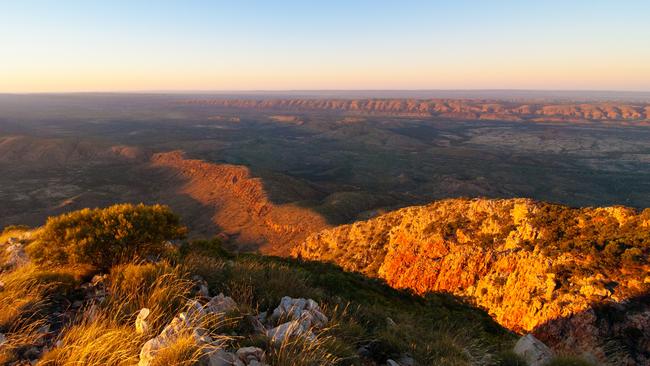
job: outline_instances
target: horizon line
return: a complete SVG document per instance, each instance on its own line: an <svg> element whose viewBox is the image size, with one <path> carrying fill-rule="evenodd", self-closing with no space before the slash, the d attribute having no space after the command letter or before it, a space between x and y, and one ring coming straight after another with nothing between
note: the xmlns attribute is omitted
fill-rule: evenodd
<svg viewBox="0 0 650 366"><path fill-rule="evenodd" d="M232 93L236 94L253 93L323 93L368 92L522 92L545 93L610 93L633 94L650 94L650 90L628 89L547 89L521 88L458 88L444 89L428 88L406 89L393 88L381 89L365 88L367 89L153 89L131 90L89 90L67 91L26 91L22 92L0 91L0 95L35 95L68 94L225 94Z"/></svg>

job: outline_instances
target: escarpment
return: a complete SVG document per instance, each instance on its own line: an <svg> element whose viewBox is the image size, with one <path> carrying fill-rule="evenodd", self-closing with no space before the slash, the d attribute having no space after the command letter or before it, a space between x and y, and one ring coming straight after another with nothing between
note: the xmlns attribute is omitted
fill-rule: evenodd
<svg viewBox="0 0 650 366"><path fill-rule="evenodd" d="M288 253L288 246L295 242L303 240L306 236L328 226L324 218L310 210L291 203L276 203L271 200L261 178L252 176L249 169L243 166L213 163L185 158L182 152L157 153L151 159L153 167L166 168L173 177L184 182L178 192L189 196L213 212L212 220L226 234L233 237L238 244L240 249L259 250L265 253L281 254Z"/></svg>
<svg viewBox="0 0 650 366"><path fill-rule="evenodd" d="M349 270L385 279L392 287L410 289L421 294L433 291L449 292L466 298L487 310L500 324L519 332L531 332L555 348L587 351L604 360L611 348L633 350L624 357L640 364L649 360L650 305L645 300L650 289L649 263L650 239L650 209L640 212L622 207L576 209L524 199L497 200L477 199L450 199L436 202L426 206L404 208L367 221L341 226L312 235L293 250L292 255L307 259L334 262ZM626 344L610 345L611 339L626 339ZM629 333L640 335L635 338L625 337Z"/></svg>
<svg viewBox="0 0 650 366"><path fill-rule="evenodd" d="M182 104L244 109L306 112L321 111L346 112L350 113L420 117L436 117L457 120L490 120L521 121L525 120L566 121L646 121L650 119L648 104L624 104L619 102L565 103L556 103L533 101L512 102L463 99L278 99L268 98L266 99L194 99L182 101Z"/></svg>

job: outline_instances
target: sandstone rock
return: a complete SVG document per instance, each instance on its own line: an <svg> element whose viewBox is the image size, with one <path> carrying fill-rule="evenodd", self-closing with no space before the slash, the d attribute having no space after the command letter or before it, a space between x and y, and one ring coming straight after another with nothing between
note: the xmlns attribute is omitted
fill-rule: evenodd
<svg viewBox="0 0 650 366"><path fill-rule="evenodd" d="M141 350L138 366L148 366L160 350L170 346L174 343L183 332L187 332L191 329L192 323L186 319L185 313L181 313L170 322L157 337L151 339L144 344ZM193 330L195 339L200 346L205 342L209 342L209 338L205 338Z"/></svg>
<svg viewBox="0 0 650 366"><path fill-rule="evenodd" d="M140 352L138 366L148 366L155 357L155 356L159 350L169 345L163 342L159 337L148 340L143 346Z"/></svg>
<svg viewBox="0 0 650 366"><path fill-rule="evenodd" d="M313 300L300 298L296 299L286 296L281 299L280 304L273 312L270 318L271 321L285 320L299 320L304 328L308 329L312 327L317 328L322 328L327 324L328 318L322 313L318 304Z"/></svg>
<svg viewBox="0 0 650 366"><path fill-rule="evenodd" d="M247 365L253 365L254 363L261 364L264 360L265 355L263 350L257 347L243 347L236 351L237 358L243 362Z"/></svg>
<svg viewBox="0 0 650 366"><path fill-rule="evenodd" d="M225 351L221 349L219 344L215 344L213 340L201 326L203 319L210 310L208 305L204 306L197 300L191 298L186 305L186 312L182 312L171 321L161 332L158 336L147 341L141 349L138 366L148 366L155 358L157 353L162 349L170 346L179 339L181 335L191 334L196 344L202 348L204 361L210 366L220 366L233 365L237 364L238 358L233 354ZM147 331L148 327L146 320L150 313L149 309L143 308L140 312L136 321L136 330L140 327L143 333ZM227 308L235 305L233 300L220 294L213 299L216 299L212 306L221 309Z"/></svg>
<svg viewBox="0 0 650 366"><path fill-rule="evenodd" d="M226 313L235 310L237 306L236 302L230 297L225 296L222 292L220 294L214 297L206 304L205 308L208 312L215 313Z"/></svg>
<svg viewBox="0 0 650 366"><path fill-rule="evenodd" d="M234 365L237 359L236 355L231 352L228 352L222 349L216 349L207 353L208 359L208 366L230 366Z"/></svg>
<svg viewBox="0 0 650 366"><path fill-rule="evenodd" d="M529 366L542 366L547 364L553 358L553 353L550 348L536 338L532 334L528 334L519 339L514 348L515 353L525 359Z"/></svg>
<svg viewBox="0 0 650 366"><path fill-rule="evenodd" d="M304 336L308 339L314 339L315 335L298 320L294 320L287 322L280 325L267 331L267 335L270 339L271 343L277 346L281 345L285 340L291 337Z"/></svg>
<svg viewBox="0 0 650 366"><path fill-rule="evenodd" d="M150 327L146 319L149 315L150 313L150 309L146 308L142 308L138 314L135 324L136 332L140 334L144 334L148 333Z"/></svg>

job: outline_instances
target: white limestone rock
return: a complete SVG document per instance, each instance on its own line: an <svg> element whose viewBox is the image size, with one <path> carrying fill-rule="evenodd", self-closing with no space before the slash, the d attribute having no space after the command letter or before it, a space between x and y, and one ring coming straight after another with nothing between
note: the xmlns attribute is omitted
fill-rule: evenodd
<svg viewBox="0 0 650 366"><path fill-rule="evenodd" d="M554 355L551 349L531 334L527 334L519 339L514 348L514 352L525 360L529 366L543 366L550 362Z"/></svg>
<svg viewBox="0 0 650 366"><path fill-rule="evenodd" d="M135 322L135 326L136 332L140 334L144 334L148 333L150 329L150 325L149 324L146 320L147 318L150 314L150 309L148 308L142 308L138 314L138 315Z"/></svg>

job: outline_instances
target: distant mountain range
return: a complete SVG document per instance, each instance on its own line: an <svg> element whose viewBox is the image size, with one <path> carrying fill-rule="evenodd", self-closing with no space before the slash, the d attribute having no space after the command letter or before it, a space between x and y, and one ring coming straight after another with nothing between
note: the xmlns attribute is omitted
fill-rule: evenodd
<svg viewBox="0 0 650 366"><path fill-rule="evenodd" d="M196 98L183 100L181 104L194 105L202 105L229 108L302 112L327 111L362 114L419 117L434 117L444 119L461 120L554 121L624 121L646 123L650 120L650 103L600 102L580 103L568 102L556 103L536 101L517 102L513 101L498 101L467 99L349 99L342 98L328 99L298 98L300 99L268 98L261 99L251 98L232 99L222 98Z"/></svg>

